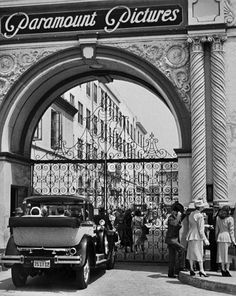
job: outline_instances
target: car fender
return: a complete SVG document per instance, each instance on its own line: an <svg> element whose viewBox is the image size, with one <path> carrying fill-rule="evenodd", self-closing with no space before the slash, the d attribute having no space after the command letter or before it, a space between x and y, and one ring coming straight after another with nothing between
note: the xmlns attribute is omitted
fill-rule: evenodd
<svg viewBox="0 0 236 296"><path fill-rule="evenodd" d="M84 235L79 244L77 247L77 250L78 252L81 256L81 266L83 266L85 264L87 256L90 256L90 260L92 265L95 265L96 259L96 255L94 243L92 237L87 235Z"/></svg>
<svg viewBox="0 0 236 296"><path fill-rule="evenodd" d="M5 255L20 255L20 252L19 252L15 243L13 235L11 235L7 243L6 249L5 251ZM6 264L5 262L4 267L9 268L11 268L13 264L7 263Z"/></svg>

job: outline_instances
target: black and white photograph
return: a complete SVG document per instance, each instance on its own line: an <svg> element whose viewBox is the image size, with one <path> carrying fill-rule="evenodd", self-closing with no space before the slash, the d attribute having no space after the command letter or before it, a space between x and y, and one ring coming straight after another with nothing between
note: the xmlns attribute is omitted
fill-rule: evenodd
<svg viewBox="0 0 236 296"><path fill-rule="evenodd" d="M236 0L0 0L0 296L51 296L55 295L108 296L198 296L203 294L207 296L236 295L236 81Z"/></svg>

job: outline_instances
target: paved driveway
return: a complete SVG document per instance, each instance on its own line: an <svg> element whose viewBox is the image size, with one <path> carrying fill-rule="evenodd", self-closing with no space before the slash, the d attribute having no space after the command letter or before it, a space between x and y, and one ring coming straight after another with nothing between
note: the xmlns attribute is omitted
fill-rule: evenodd
<svg viewBox="0 0 236 296"><path fill-rule="evenodd" d="M167 277L167 267L163 266L128 263L117 263L115 269L106 271L102 269L97 270L92 273L91 282L87 289L83 290L77 290L74 282L69 275L63 274L58 274L49 278L41 277L30 278L24 288L16 289L12 283L11 279L10 270L6 271L0 272L0 296L40 296L38 295L49 296L72 296L76 295L83 296L135 296L139 295L146 296L179 296L198 296L202 295L207 296L216 296L229 295L222 293L208 291L183 284L177 279L171 279Z"/></svg>

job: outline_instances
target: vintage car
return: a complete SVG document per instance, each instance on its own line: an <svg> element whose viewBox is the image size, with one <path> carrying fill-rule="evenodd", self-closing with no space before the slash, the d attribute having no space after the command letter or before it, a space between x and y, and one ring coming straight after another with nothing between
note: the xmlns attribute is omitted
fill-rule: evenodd
<svg viewBox="0 0 236 296"><path fill-rule="evenodd" d="M75 275L76 282L79 289L83 289L87 287L90 279L90 270L103 264L108 269L114 268L116 253L116 233L106 227L104 219L95 219L93 206L86 197L69 195L45 196L39 195L25 198L23 205L23 211L22 216L9 217L9 225L11 233L6 249L5 254L1 258L1 262L6 268L11 268L12 280L16 287L24 286L28 276L34 276L40 274L45 274L49 271L60 268L69 268Z"/></svg>

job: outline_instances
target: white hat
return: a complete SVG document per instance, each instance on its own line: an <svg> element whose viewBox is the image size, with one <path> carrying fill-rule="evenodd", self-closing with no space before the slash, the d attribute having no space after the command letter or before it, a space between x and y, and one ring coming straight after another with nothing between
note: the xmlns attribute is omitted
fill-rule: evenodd
<svg viewBox="0 0 236 296"><path fill-rule="evenodd" d="M209 206L207 202L206 202L201 198L197 199L195 199L194 202L195 207L201 207L208 208Z"/></svg>

